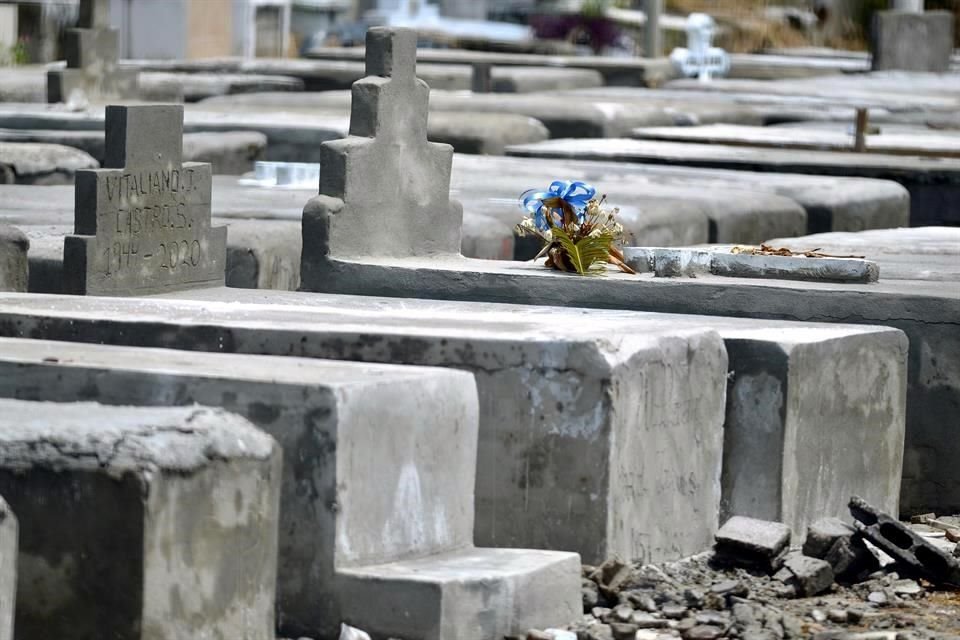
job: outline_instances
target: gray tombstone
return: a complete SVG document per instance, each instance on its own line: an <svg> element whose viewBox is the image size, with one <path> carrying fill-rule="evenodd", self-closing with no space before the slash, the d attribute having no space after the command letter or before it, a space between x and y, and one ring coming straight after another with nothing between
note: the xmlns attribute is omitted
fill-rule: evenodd
<svg viewBox="0 0 960 640"><path fill-rule="evenodd" d="M933 11L916 13L911 11L881 11L875 13L871 41L873 56L872 66L874 70L900 70L924 72L948 72L953 51L955 20L950 11Z"/></svg>
<svg viewBox="0 0 960 640"><path fill-rule="evenodd" d="M77 171L75 186L75 235L66 236L64 247L64 290L75 294L122 296L160 293L188 288L223 286L225 277L226 227L211 228L212 169L209 163L182 163L183 106L178 105L149 105L145 106L107 106L106 111L105 169Z"/></svg>
<svg viewBox="0 0 960 640"><path fill-rule="evenodd" d="M126 69L118 66L118 31L109 27L109 4L107 0L82 0L80 4L80 15L79 28L67 30L63 46L68 68L49 71L47 77L47 99L49 103L65 102L77 98L90 102L105 102L111 100L136 98L138 93L138 72L134 69Z"/></svg>
<svg viewBox="0 0 960 640"><path fill-rule="evenodd" d="M353 85L350 136L321 145L320 195L305 205L303 225L304 246L316 248L303 256L303 272L319 277L326 264L338 258L400 258L460 255L462 206L449 198L453 149L450 145L427 142L429 87L415 75L417 34L411 29L372 28L367 33L366 77Z"/></svg>

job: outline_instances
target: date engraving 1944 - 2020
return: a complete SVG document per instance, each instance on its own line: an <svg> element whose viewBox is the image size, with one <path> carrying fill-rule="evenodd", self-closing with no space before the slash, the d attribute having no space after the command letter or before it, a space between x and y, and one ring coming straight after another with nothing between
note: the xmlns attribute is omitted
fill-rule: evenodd
<svg viewBox="0 0 960 640"><path fill-rule="evenodd" d="M98 177L102 194L99 229L111 236L101 249L102 264L106 277L134 267L142 267L145 262L153 268L170 271L200 267L202 259L203 247L197 236L193 207L205 205L190 202L198 188L196 172L190 168L177 169L147 172L128 172Z"/></svg>

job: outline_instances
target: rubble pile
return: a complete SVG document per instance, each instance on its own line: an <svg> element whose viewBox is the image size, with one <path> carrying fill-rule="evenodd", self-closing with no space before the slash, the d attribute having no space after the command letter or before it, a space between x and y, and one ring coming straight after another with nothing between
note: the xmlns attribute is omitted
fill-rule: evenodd
<svg viewBox="0 0 960 640"><path fill-rule="evenodd" d="M908 526L880 512L859 498L853 498L849 506L856 523L852 526L834 517L812 523L801 545L791 546L791 530L783 524L735 516L720 528L712 551L681 561L657 565L625 563L614 558L597 567L584 566L582 588L584 616L564 630L532 631L506 640L784 640L806 638L822 640L960 640L960 558L956 538L960 538L960 519L936 519L931 513Z"/></svg>

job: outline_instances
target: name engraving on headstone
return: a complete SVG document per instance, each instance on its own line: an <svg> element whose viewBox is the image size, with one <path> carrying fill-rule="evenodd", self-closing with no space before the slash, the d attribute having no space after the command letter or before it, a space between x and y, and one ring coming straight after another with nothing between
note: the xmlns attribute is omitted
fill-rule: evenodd
<svg viewBox="0 0 960 640"><path fill-rule="evenodd" d="M199 286L221 286L224 279L226 230L210 228L212 176L211 165L202 163L180 164L182 129L182 107L109 107L107 113L108 151L113 142L116 162L124 164L124 168L77 172L76 184L75 236L69 236L65 244L65 284L74 293L113 295L132 295ZM140 126L152 132L154 138L137 131ZM128 166L131 162L152 165L144 167Z"/></svg>

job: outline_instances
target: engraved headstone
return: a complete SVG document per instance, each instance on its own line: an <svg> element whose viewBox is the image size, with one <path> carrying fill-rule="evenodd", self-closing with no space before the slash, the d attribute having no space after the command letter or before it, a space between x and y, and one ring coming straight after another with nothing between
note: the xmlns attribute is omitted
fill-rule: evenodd
<svg viewBox="0 0 960 640"><path fill-rule="evenodd" d="M183 106L178 105L149 105L145 106L108 106L106 110L105 169L77 171L75 186L75 235L66 236L64 248L64 287L69 293L120 296L159 293L187 288L223 286L225 274L226 228L211 228L211 209L212 169L209 163L182 163Z"/></svg>
<svg viewBox="0 0 960 640"><path fill-rule="evenodd" d="M47 80L47 101L52 103L82 100L88 102L103 102L111 100L136 98L138 91L138 72L134 69L125 69L118 65L118 31L109 27L109 0L81 0L79 28L67 30L64 39L64 52L68 68L48 71Z"/></svg>
<svg viewBox="0 0 960 640"><path fill-rule="evenodd" d="M371 28L367 34L366 77L353 85L350 136L322 144L320 195L309 202L304 210L304 273L310 271L310 264L336 258L381 257L391 258L460 255L462 207L449 197L453 149L450 145L427 142L429 86L415 75L417 36L412 29Z"/></svg>

